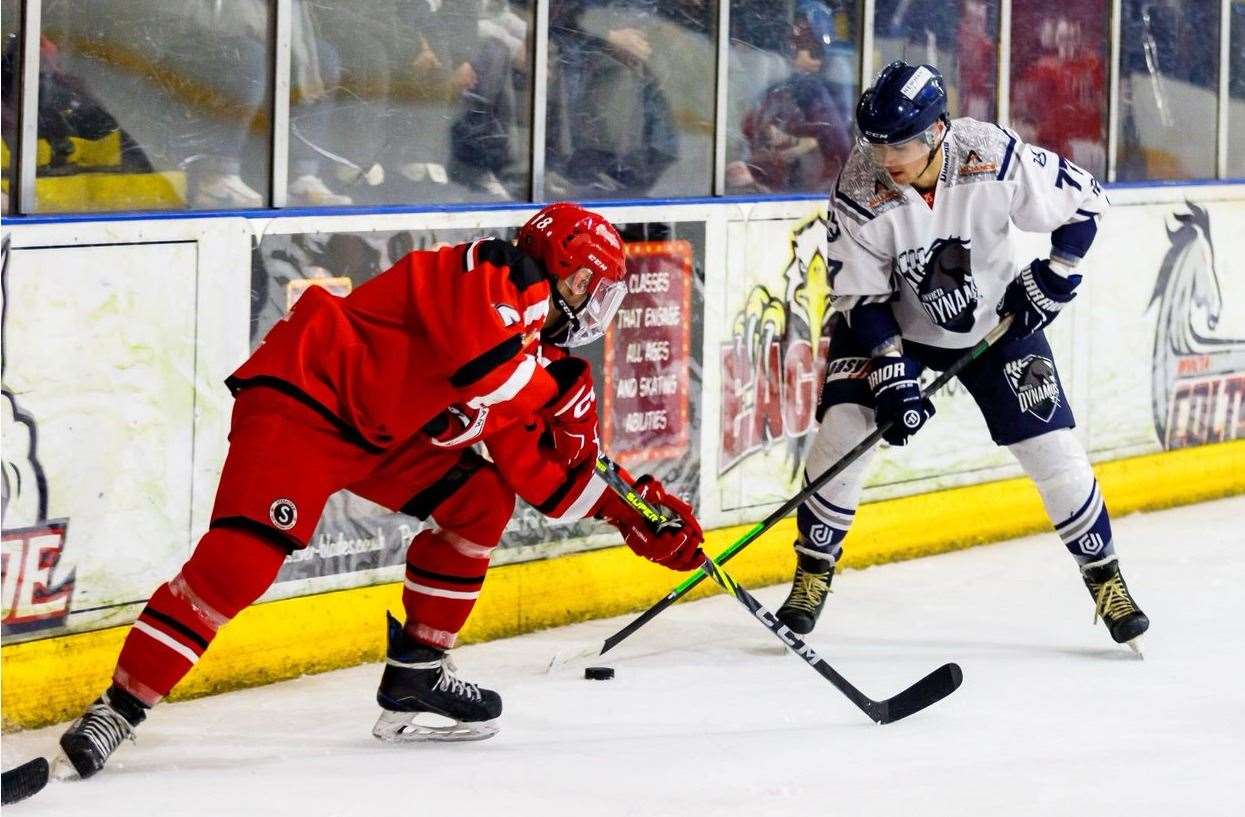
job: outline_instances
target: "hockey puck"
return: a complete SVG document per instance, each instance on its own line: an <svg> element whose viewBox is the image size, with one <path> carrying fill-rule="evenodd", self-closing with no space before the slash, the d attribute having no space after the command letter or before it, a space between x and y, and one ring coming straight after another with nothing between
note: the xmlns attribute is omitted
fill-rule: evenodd
<svg viewBox="0 0 1245 817"><path fill-rule="evenodd" d="M614 678L615 672L613 668L609 667L586 667L584 673L584 678L590 680L609 680Z"/></svg>

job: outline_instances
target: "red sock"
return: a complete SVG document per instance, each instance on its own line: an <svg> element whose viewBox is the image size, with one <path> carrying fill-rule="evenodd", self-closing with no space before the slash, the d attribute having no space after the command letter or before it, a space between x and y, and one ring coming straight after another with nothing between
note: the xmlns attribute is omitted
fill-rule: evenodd
<svg viewBox="0 0 1245 817"><path fill-rule="evenodd" d="M186 675L209 646L219 628L256 599L272 584L287 552L276 540L257 530L232 527L210 528L178 576L158 587L126 637L112 680L150 707L159 701Z"/></svg>
<svg viewBox="0 0 1245 817"><path fill-rule="evenodd" d="M491 553L499 542L514 509L515 495L501 480L495 468L490 465L475 472L472 477L431 512L440 528L416 534L408 549L403 604L408 617L405 627L407 635L423 643L445 649L450 648L474 607L485 579Z"/></svg>
<svg viewBox="0 0 1245 817"><path fill-rule="evenodd" d="M406 633L420 642L445 649L453 646L457 634L465 623L480 593L489 564L490 547L475 544L451 532L442 530L431 531L425 530L416 535L408 548L403 603L407 616Z"/></svg>

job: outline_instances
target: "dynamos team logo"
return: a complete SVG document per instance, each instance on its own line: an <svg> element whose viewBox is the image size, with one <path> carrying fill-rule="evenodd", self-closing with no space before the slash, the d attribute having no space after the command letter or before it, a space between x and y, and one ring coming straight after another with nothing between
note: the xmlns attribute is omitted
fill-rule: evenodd
<svg viewBox="0 0 1245 817"><path fill-rule="evenodd" d="M975 312L980 296L976 283L971 273L971 253L968 240L953 237L935 240L927 251L922 248L902 253L896 260L897 269L914 290L923 309L934 324L948 331L962 333L970 331L975 321Z"/></svg>
<svg viewBox="0 0 1245 817"><path fill-rule="evenodd" d="M1187 213L1173 213L1175 223L1166 230L1172 245L1162 261L1148 309L1157 309L1152 369L1152 408L1156 434L1165 448L1172 448L1245 438L1245 339L1214 336L1224 306L1207 210L1186 201Z"/></svg>
<svg viewBox="0 0 1245 817"><path fill-rule="evenodd" d="M829 344L828 324L831 314L831 273L826 257L827 231L838 227L819 215L797 225L790 234L790 253L782 277L782 297L763 284L754 286L734 321L731 339L721 346L722 377L720 473L724 473L753 453L785 440L788 444L793 475L797 474L807 436L815 425L815 412Z"/></svg>
<svg viewBox="0 0 1245 817"><path fill-rule="evenodd" d="M48 484L38 454L38 425L35 418L21 407L16 396L5 383L2 388L3 426L3 510L2 561L3 635L9 635L64 625L68 615L75 581L75 571L57 571L67 535L68 518L48 519ZM0 381L10 358L4 340L8 302L9 245L6 238L3 247L3 263L0 267L0 290L4 295L0 307Z"/></svg>
<svg viewBox="0 0 1245 817"><path fill-rule="evenodd" d="M1006 363L1005 369L1009 384L1017 398L1021 410L1028 413L1044 422L1049 422L1060 405L1059 398L1059 387L1053 363L1050 359L1035 355L1028 355L1023 358Z"/></svg>

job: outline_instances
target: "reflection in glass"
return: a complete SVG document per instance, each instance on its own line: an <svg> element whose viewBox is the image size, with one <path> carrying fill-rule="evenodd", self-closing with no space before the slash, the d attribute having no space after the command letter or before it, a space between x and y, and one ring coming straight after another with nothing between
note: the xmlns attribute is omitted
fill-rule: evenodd
<svg viewBox="0 0 1245 817"><path fill-rule="evenodd" d="M1123 0L1120 69L1120 143L1117 161L1117 180L1209 178L1215 176L1215 159L1220 3L1216 0Z"/></svg>
<svg viewBox="0 0 1245 817"><path fill-rule="evenodd" d="M855 104L859 94L858 5L846 0L799 0L781 15L775 12L781 7L766 0L731 0L731 37L728 76L728 116L726 184L728 193L771 193L827 190L834 180L851 147Z"/></svg>
<svg viewBox="0 0 1245 817"><path fill-rule="evenodd" d="M40 49L39 145L37 199L40 211L259 207L265 203L270 171L271 52L272 26L267 0L231 0L226 4L196 0L44 0Z"/></svg>
<svg viewBox="0 0 1245 817"><path fill-rule="evenodd" d="M315 41L320 80L313 93L293 94L290 133L290 204L312 204L492 201L528 198L530 190L531 33L534 7L530 0L362 0L350 3L306 3L301 24Z"/></svg>
<svg viewBox="0 0 1245 817"><path fill-rule="evenodd" d="M1229 94L1227 162L1227 178L1245 179L1245 0L1233 0L1230 7L1230 43L1228 64L1229 78Z"/></svg>
<svg viewBox="0 0 1245 817"><path fill-rule="evenodd" d="M996 119L997 47L999 16L999 0L961 0L949 3L914 2L907 0L877 0L874 23L875 47L874 63L879 69L894 60L901 59L913 64L928 63L940 69L947 83L949 114L953 117L968 116L985 122Z"/></svg>
<svg viewBox="0 0 1245 817"><path fill-rule="evenodd" d="M550 17L545 199L584 199L703 195L710 193L713 113L716 3L709 0L550 0Z"/></svg>
<svg viewBox="0 0 1245 817"><path fill-rule="evenodd" d="M22 28L21 3L17 0L4 0L0 6L0 42L3 48L0 92L2 111L2 128L0 146L0 173L0 203L4 216L16 211L17 193L15 184L17 163L18 135L18 118L20 103L19 81L21 54L20 40Z"/></svg>
<svg viewBox="0 0 1245 817"><path fill-rule="evenodd" d="M1099 0L1067 0L1056 5L1038 0L1013 0L1011 30L1010 124L1024 140L1057 152L1104 180L1106 172L1108 37L1108 4Z"/></svg>

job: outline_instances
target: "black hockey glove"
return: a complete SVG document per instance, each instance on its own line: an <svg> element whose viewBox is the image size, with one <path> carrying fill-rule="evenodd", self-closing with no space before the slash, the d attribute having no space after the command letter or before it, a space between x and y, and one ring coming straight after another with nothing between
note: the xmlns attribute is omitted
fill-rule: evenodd
<svg viewBox="0 0 1245 817"><path fill-rule="evenodd" d="M996 311L1001 315L1011 314L1015 316L1008 334L1010 338L1024 338L1050 324L1064 307L1075 297L1075 290L1083 276L1074 273L1066 278L1053 271L1048 260L1035 259L1010 282Z"/></svg>
<svg viewBox="0 0 1245 817"><path fill-rule="evenodd" d="M917 378L920 368L916 361L906 356L873 357L868 383L874 396L876 420L878 428L892 422L891 427L883 433L883 438L892 445L905 445L911 435L916 433L936 411L930 400L922 396Z"/></svg>

